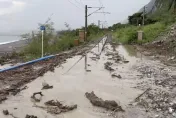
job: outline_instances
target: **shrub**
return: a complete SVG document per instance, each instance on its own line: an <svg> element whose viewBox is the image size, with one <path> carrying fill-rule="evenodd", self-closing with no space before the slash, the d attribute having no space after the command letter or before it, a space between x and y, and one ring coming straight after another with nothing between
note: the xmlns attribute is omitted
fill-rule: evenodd
<svg viewBox="0 0 176 118"><path fill-rule="evenodd" d="M115 38L116 38L118 42L125 43L132 43L137 41L137 29L140 29L137 27L133 26L129 26L129 27L118 29L115 34Z"/></svg>
<svg viewBox="0 0 176 118"><path fill-rule="evenodd" d="M155 40L156 37L162 32L166 29L166 25L162 23L158 22L157 23L145 26L143 29L144 35L144 42L149 42Z"/></svg>
<svg viewBox="0 0 176 118"><path fill-rule="evenodd" d="M140 43L138 42L142 43L149 42L155 40L156 37L168 27L164 24L160 22L157 22L157 23L144 26L145 27L129 26L125 28L122 28L116 31L114 35L115 35L116 41L123 43L129 43L127 44L133 43L137 43L135 42ZM143 41L137 41L137 32L138 30L142 30L144 32L144 36Z"/></svg>

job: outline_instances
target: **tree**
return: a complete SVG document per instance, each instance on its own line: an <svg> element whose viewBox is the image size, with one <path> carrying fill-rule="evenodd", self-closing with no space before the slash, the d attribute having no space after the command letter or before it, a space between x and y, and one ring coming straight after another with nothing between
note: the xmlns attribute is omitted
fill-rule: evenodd
<svg viewBox="0 0 176 118"><path fill-rule="evenodd" d="M129 24L133 25L137 25L142 24L143 20L143 13L142 12L140 13L136 13L131 16L128 17L129 23ZM154 23L158 21L156 20L152 19L146 16L148 15L146 13L144 17L145 17L145 25L149 24L153 24Z"/></svg>
<svg viewBox="0 0 176 118"><path fill-rule="evenodd" d="M129 24L125 24L117 23L115 24L114 24L107 29L112 30L114 30L122 28L124 28Z"/></svg>
<svg viewBox="0 0 176 118"><path fill-rule="evenodd" d="M143 14L141 11L140 13L136 13L131 16L128 17L129 23L129 24L134 25L142 24L142 20L143 18L142 14ZM146 15L145 16L146 18Z"/></svg>
<svg viewBox="0 0 176 118"><path fill-rule="evenodd" d="M176 0L169 0L169 8L167 9L171 10L172 6L174 9L174 14L176 11Z"/></svg>
<svg viewBox="0 0 176 118"><path fill-rule="evenodd" d="M93 23L89 25L88 28L88 37L90 34L94 34L98 33L99 29L100 28Z"/></svg>

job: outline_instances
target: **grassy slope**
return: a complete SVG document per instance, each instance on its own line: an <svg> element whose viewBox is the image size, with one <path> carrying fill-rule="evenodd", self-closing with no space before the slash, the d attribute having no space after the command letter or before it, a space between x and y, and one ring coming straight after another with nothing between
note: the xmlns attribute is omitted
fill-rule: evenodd
<svg viewBox="0 0 176 118"><path fill-rule="evenodd" d="M138 44L137 37L137 31L139 30L143 30L144 32L144 41L143 39L142 43L149 42L155 40L156 37L167 29L171 24L175 23L175 15L173 13L173 7L169 12L168 9L168 0L157 0L156 5L157 9L154 13L150 14L148 14L148 18L149 17L153 19L156 19L158 22L154 24L147 25L141 28L136 26L129 26L125 28L118 29L113 33L115 37L116 41L124 43L130 43L137 42Z"/></svg>

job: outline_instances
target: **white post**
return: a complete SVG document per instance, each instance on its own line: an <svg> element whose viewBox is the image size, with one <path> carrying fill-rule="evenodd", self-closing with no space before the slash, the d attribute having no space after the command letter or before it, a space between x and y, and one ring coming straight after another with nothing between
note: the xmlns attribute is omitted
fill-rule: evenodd
<svg viewBox="0 0 176 118"><path fill-rule="evenodd" d="M44 30L42 30L42 58L43 56L43 40Z"/></svg>
<svg viewBox="0 0 176 118"><path fill-rule="evenodd" d="M85 54L85 70L87 70L87 51Z"/></svg>
<svg viewBox="0 0 176 118"><path fill-rule="evenodd" d="M98 53L99 51L99 42L98 44Z"/></svg>

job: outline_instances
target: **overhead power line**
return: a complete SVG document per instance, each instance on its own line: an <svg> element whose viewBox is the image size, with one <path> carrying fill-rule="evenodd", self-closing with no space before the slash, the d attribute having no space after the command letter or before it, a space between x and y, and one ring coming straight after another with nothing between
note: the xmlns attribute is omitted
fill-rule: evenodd
<svg viewBox="0 0 176 118"><path fill-rule="evenodd" d="M75 0L75 2L83 7L85 6L80 2L82 1Z"/></svg>
<svg viewBox="0 0 176 118"><path fill-rule="evenodd" d="M69 0L67 1L79 9L83 9L81 8Z"/></svg>
<svg viewBox="0 0 176 118"><path fill-rule="evenodd" d="M82 1L83 0L80 0L80 3L84 6L85 6Z"/></svg>
<svg viewBox="0 0 176 118"><path fill-rule="evenodd" d="M89 16L95 13L98 13L96 12L102 9L102 7L100 7L100 8L93 12L88 15ZM87 7L90 8L94 8L92 7Z"/></svg>
<svg viewBox="0 0 176 118"><path fill-rule="evenodd" d="M103 6L102 2L100 1L102 0L99 0L100 5Z"/></svg>
<svg viewBox="0 0 176 118"><path fill-rule="evenodd" d="M104 8L101 10L103 10L104 20L107 21L106 18L107 11L106 13L104 10ZM103 3L101 0L98 0L101 6L104 7ZM108 26L108 22L106 22L107 24ZM109 12L107 13L109 14Z"/></svg>

